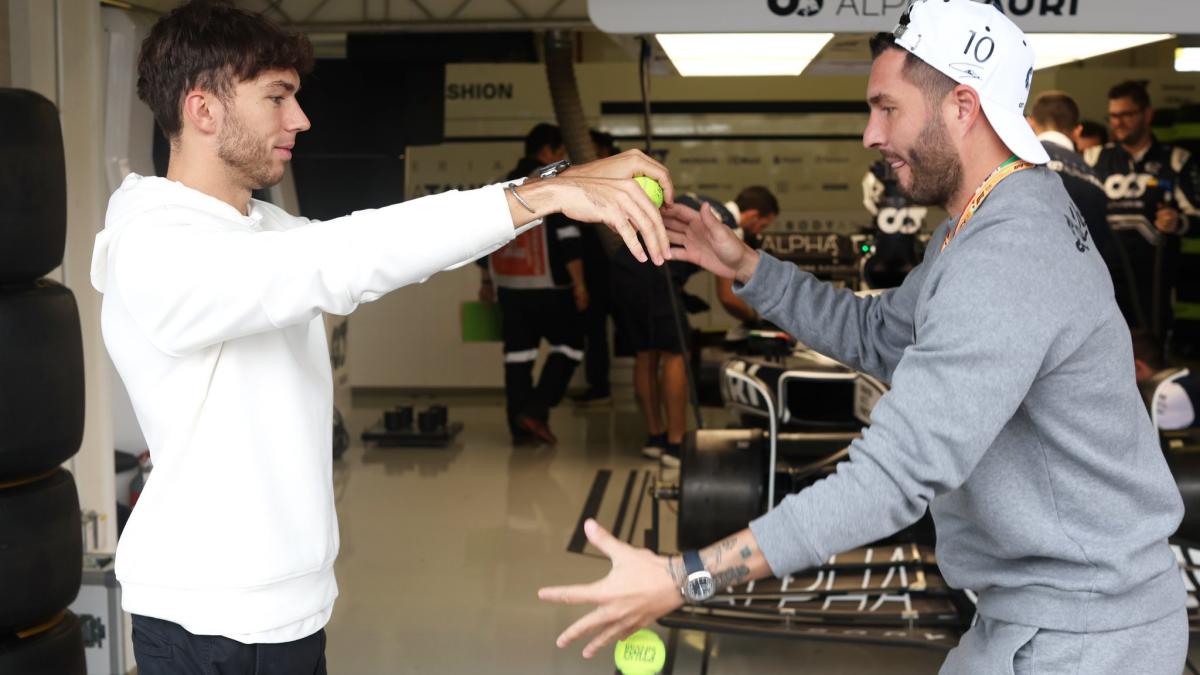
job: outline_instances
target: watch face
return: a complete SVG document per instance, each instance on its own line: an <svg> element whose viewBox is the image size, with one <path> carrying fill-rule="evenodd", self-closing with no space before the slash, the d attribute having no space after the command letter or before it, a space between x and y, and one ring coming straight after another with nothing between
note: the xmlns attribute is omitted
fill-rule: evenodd
<svg viewBox="0 0 1200 675"><path fill-rule="evenodd" d="M689 599L695 601L701 601L712 597L715 591L711 576L706 574L702 575L694 575L687 580L687 594Z"/></svg>
<svg viewBox="0 0 1200 675"><path fill-rule="evenodd" d="M543 167L539 170L539 175L543 178L548 178L556 176L570 166L570 160L560 160L558 161Z"/></svg>

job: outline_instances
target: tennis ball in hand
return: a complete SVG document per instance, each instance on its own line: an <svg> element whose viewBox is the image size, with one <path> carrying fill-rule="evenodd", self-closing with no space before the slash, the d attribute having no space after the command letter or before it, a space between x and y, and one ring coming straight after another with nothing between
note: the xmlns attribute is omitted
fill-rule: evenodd
<svg viewBox="0 0 1200 675"><path fill-rule="evenodd" d="M617 642L615 650L615 661L617 669L624 675L654 675L660 672L665 665L666 657L666 648L661 638L654 631L643 629L638 631L628 638ZM650 182L657 188L657 183Z"/></svg>
<svg viewBox="0 0 1200 675"><path fill-rule="evenodd" d="M662 188L658 182L651 178L644 176L637 176L634 179L641 187L657 208L662 208L664 201L664 196Z"/></svg>

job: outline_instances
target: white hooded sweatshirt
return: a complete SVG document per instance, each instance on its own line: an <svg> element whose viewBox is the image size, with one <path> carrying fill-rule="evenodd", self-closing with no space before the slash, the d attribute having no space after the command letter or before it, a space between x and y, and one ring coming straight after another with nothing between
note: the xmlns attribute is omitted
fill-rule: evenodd
<svg viewBox="0 0 1200 675"><path fill-rule="evenodd" d="M332 376L321 312L343 315L389 291L482 256L512 240L515 234L502 186L436 195L321 223L291 216L272 204L251 200L248 217L216 198L163 178L129 175L110 199L104 230L96 237L91 282L103 294L102 329L106 347L127 389L156 465L118 544L116 566L126 611L178 623L193 634L225 636L246 643L282 643L311 635L327 624L337 592L333 569L339 543L331 476Z"/></svg>

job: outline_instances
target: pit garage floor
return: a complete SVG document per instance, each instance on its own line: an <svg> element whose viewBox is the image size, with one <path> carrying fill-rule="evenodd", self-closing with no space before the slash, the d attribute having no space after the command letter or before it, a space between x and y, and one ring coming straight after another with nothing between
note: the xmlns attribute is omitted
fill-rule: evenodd
<svg viewBox="0 0 1200 675"><path fill-rule="evenodd" d="M612 469L613 485L622 486L631 471L643 472L658 465L639 456L643 427L629 391L617 392L615 405L584 410L566 402L554 411L551 424L560 440L557 447L513 447L508 438L501 395L457 395L420 398L380 393L357 394L347 420L354 442L334 470L342 548L336 567L340 593L328 631L329 672L341 675L380 675L394 673L451 674L614 673L610 649L588 662L579 655L582 644L558 651L553 639L585 610L540 603L535 594L541 585L591 581L608 572L607 560L566 550L599 469ZM704 634L686 631L678 635L671 671L680 675L750 673L935 674L943 656L932 651L716 635L706 672L702 663ZM382 410L397 404L428 405L435 402L449 405L450 420L466 423L456 443L447 449L365 448L358 438L363 429L379 420ZM617 505L605 499L598 514L601 523L614 523ZM724 426L723 411L705 409L709 426ZM666 641L669 631L654 627ZM1193 663L1200 652L1193 646Z"/></svg>

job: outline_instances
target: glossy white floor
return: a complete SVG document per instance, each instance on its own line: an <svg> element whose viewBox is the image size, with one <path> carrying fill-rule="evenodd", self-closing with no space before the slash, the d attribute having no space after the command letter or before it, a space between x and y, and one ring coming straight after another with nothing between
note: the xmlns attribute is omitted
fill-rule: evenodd
<svg viewBox="0 0 1200 675"><path fill-rule="evenodd" d="M592 580L607 572L607 561L566 551L598 469L612 469L615 483L623 484L630 470L656 466L638 455L643 428L627 391L615 406L582 411L566 403L554 412L551 423L560 440L557 448L512 448L504 423L502 397L443 397L452 419L466 423L458 442L448 449L365 448L358 440L335 468L342 547L337 567L340 594L328 632L329 672L341 675L379 675L389 673L613 673L611 650L587 662L578 655L582 645L556 650L553 638L584 610L541 604L535 594L540 585ZM935 652L721 636L717 639L706 671L710 673L934 673L943 657ZM432 400L359 394L348 420L353 438L379 418L382 409L398 403L429 404ZM675 648L673 673L691 675L702 672L702 634L684 632ZM600 509L601 522L615 521L616 500L604 500Z"/></svg>

